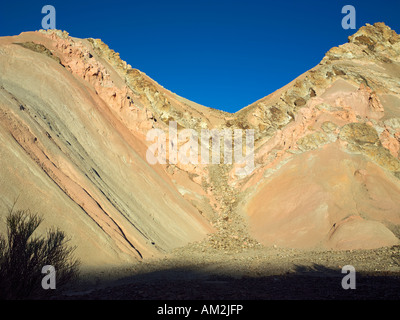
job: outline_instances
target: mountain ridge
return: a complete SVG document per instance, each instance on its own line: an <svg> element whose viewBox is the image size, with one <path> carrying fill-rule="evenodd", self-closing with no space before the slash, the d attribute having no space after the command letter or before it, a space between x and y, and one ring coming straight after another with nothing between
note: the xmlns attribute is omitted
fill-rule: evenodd
<svg viewBox="0 0 400 320"><path fill-rule="evenodd" d="M0 39L0 140L3 147L1 181L3 197L0 209L4 211L20 193L21 205L44 212L49 223L67 226L87 265L128 263L157 256L191 242L200 241L211 247L227 250L239 250L266 245L288 247L334 249L371 248L398 244L400 217L399 155L400 143L400 37L382 22L362 27L344 44L329 50L319 64L280 89L234 113L229 113L199 105L169 91L143 73L121 60L118 54L99 39L78 39L61 30L41 30ZM236 171L242 164L172 163L151 165L145 160L149 144L145 135L152 129L168 130L170 122L176 122L178 131L189 129L199 132L204 129L254 130L254 171L237 176Z"/></svg>

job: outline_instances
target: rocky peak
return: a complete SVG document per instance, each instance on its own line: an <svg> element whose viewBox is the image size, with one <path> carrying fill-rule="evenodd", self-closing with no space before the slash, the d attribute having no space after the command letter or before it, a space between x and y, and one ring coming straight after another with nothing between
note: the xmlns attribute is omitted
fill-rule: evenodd
<svg viewBox="0 0 400 320"><path fill-rule="evenodd" d="M400 41L400 37L397 33L384 23L379 22L372 24L367 24L359 29L355 34L351 35L348 39L350 43L354 43L359 45L363 45L372 46L371 49L372 49L377 45L385 46L389 46L394 45Z"/></svg>
<svg viewBox="0 0 400 320"><path fill-rule="evenodd" d="M338 60L349 60L356 59L390 63L393 61L400 62L400 36L388 26L383 23L376 23L372 25L367 24L359 29L355 34L349 36L348 43L333 48L328 51L322 62Z"/></svg>

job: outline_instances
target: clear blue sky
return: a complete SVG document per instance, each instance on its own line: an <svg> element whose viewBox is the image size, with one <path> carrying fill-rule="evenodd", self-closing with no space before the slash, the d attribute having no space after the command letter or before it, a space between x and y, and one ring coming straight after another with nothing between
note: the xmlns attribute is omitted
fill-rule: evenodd
<svg viewBox="0 0 400 320"><path fill-rule="evenodd" d="M318 64L330 48L347 42L347 37L356 31L341 29L342 11L343 5L350 4L356 7L357 29L367 23L384 22L400 33L400 0L316 1L220 0L186 0L96 1L14 1L2 0L0 6L0 36L15 35L21 32L41 29L41 8L48 3L56 8L56 28L70 32L71 36L83 38L100 38L121 55L123 60L147 74L166 88L188 99L207 106L227 111L234 112L280 88L304 72Z"/></svg>

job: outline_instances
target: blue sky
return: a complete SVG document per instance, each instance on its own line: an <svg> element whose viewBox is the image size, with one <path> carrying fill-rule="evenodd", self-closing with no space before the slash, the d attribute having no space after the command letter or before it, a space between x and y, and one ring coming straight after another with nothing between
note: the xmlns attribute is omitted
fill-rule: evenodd
<svg viewBox="0 0 400 320"><path fill-rule="evenodd" d="M101 39L120 54L121 58L134 67L144 72L166 88L188 99L207 106L231 112L236 111L280 88L304 72L317 65L330 48L347 42L347 37L356 30L344 30L340 25L344 16L341 12L343 5L350 4L356 8L356 29L368 23L383 22L400 33L400 1L369 1L306 1L230 0L185 0L99 1L95 2L79 1L2 1L0 5L0 36L15 35L25 31L41 29L41 21L44 16L40 11L47 3L56 7L56 28L68 31L71 36L83 38L92 37Z"/></svg>

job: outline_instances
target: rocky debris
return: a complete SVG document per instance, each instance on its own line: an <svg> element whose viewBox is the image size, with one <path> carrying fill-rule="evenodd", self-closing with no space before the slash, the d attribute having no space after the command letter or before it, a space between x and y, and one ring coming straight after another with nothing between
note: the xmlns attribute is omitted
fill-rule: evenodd
<svg viewBox="0 0 400 320"><path fill-rule="evenodd" d="M237 253L222 254L216 250L201 251L185 248L157 261L152 261L124 270L106 270L98 274L89 274L87 279L63 292L58 291L48 299L106 300L113 299L156 300L175 299L200 300L265 299L269 300L308 299L337 299L341 300L354 299L398 299L399 271L399 246L369 250L317 251L285 249L276 247L251 249ZM343 290L340 284L344 275L341 271L342 267L349 264L355 267L357 274L357 290Z"/></svg>
<svg viewBox="0 0 400 320"><path fill-rule="evenodd" d="M235 210L238 200L238 191L232 186L226 183L227 177L232 166L230 165L214 165L209 168L210 176L210 185L216 198L215 197L216 202L220 204L219 213L212 222L212 224L216 231L208 236L207 239L192 245L199 250L204 251L210 248L222 250L228 252L234 251L235 252L259 246L260 244L250 236L243 216Z"/></svg>

